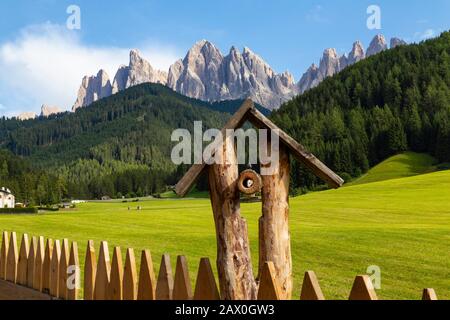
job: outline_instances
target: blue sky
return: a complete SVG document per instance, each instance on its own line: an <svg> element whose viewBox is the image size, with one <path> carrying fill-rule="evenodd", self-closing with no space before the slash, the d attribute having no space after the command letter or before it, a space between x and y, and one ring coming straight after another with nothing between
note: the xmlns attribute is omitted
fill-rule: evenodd
<svg viewBox="0 0 450 320"><path fill-rule="evenodd" d="M353 42L360 39L366 47L375 34L382 33L388 39L394 35L411 42L438 35L442 31L450 29L450 1L446 0L395 0L340 0L302 0L258 1L254 0L226 1L160 1L138 0L131 1L21 0L2 0L0 4L0 66L3 70L0 80L0 115L11 115L24 111L38 111L42 102L68 109L75 99L77 88L84 73L93 74L104 66L112 78L118 65L127 63L127 51L132 48L139 48L150 62L157 67L166 69L170 63L183 56L193 43L201 39L209 40L218 46L225 55L233 44L239 48L247 46L262 57L278 72L288 70L298 79L311 63L318 62L325 47L335 47L340 54L350 51ZM65 26L68 15L65 9L73 3L81 8L81 31L67 31ZM373 3L381 8L381 30L369 30L366 25L367 7Z"/></svg>

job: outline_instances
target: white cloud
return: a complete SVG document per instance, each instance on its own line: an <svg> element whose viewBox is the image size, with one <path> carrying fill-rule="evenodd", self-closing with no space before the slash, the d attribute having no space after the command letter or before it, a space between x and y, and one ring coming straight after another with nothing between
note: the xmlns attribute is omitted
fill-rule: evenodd
<svg viewBox="0 0 450 320"><path fill-rule="evenodd" d="M316 23L327 23L330 21L324 16L323 7L322 5L316 5L307 13L306 17L307 21L308 21Z"/></svg>
<svg viewBox="0 0 450 320"><path fill-rule="evenodd" d="M414 36L414 38L420 40L424 40L435 37L437 34L435 30L430 28L422 32L416 32Z"/></svg>
<svg viewBox="0 0 450 320"><path fill-rule="evenodd" d="M0 114L11 116L21 112L30 111L39 112L40 105L44 103L58 106L64 109L70 109L74 101L83 76L96 74L101 68L106 70L112 80L119 65L128 64L130 48L92 46L83 44L77 33L69 30L64 27L49 23L25 28L15 40L0 44L0 102L3 106L0 110ZM174 48L162 45L145 42L137 46L154 67L165 70L180 56Z"/></svg>

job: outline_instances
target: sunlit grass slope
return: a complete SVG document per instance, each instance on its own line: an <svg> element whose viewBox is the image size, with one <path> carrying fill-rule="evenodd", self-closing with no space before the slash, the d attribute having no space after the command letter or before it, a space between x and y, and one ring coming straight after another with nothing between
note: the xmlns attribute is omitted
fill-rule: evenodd
<svg viewBox="0 0 450 320"><path fill-rule="evenodd" d="M399 178L414 176L435 171L436 160L431 155L411 152L406 152L391 157L372 168L364 175L349 184L352 185L362 184Z"/></svg>

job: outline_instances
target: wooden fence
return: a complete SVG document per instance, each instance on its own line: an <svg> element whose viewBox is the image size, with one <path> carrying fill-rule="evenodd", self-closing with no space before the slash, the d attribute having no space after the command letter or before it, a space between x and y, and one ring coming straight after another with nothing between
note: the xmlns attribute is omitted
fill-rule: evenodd
<svg viewBox="0 0 450 320"><path fill-rule="evenodd" d="M120 247L114 247L111 261L107 242L102 241L97 259L93 241L89 240L87 244L83 276L84 280L83 300L219 300L220 296L210 261L207 257L200 260L195 288L192 288L186 258L178 255L176 266L174 278L169 255L163 254L158 277L155 276L152 258L149 250L142 250L139 276L137 271L134 250L127 248L124 265ZM65 239L61 240L44 239L44 237L30 237L24 233L19 249L16 233L3 232L0 256L0 299L59 299L74 300L81 299L79 287L81 275L77 243ZM266 262L259 280L258 300L280 300L280 291L272 262ZM378 300L370 278L366 275L361 275L356 277L349 295L349 300ZM309 271L305 273L300 296L300 300L321 300L325 299L314 271ZM422 300L438 300L433 289L424 289Z"/></svg>

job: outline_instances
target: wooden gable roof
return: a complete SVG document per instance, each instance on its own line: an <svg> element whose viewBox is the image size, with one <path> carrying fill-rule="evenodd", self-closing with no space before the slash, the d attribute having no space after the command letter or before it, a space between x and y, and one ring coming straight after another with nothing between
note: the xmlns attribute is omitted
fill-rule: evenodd
<svg viewBox="0 0 450 320"><path fill-rule="evenodd" d="M305 149L305 147L296 141L277 126L260 112L256 108L251 100L247 99L239 109L228 121L222 129L222 133L225 137L226 130L231 129L236 129L241 127L247 120L259 129L278 130L280 142L284 144L292 155L309 169L317 176L327 183L331 188L337 188L343 185L344 180L331 170L311 153ZM178 195L183 197L187 194L203 171L208 165L204 163L192 165L175 187L175 191Z"/></svg>

